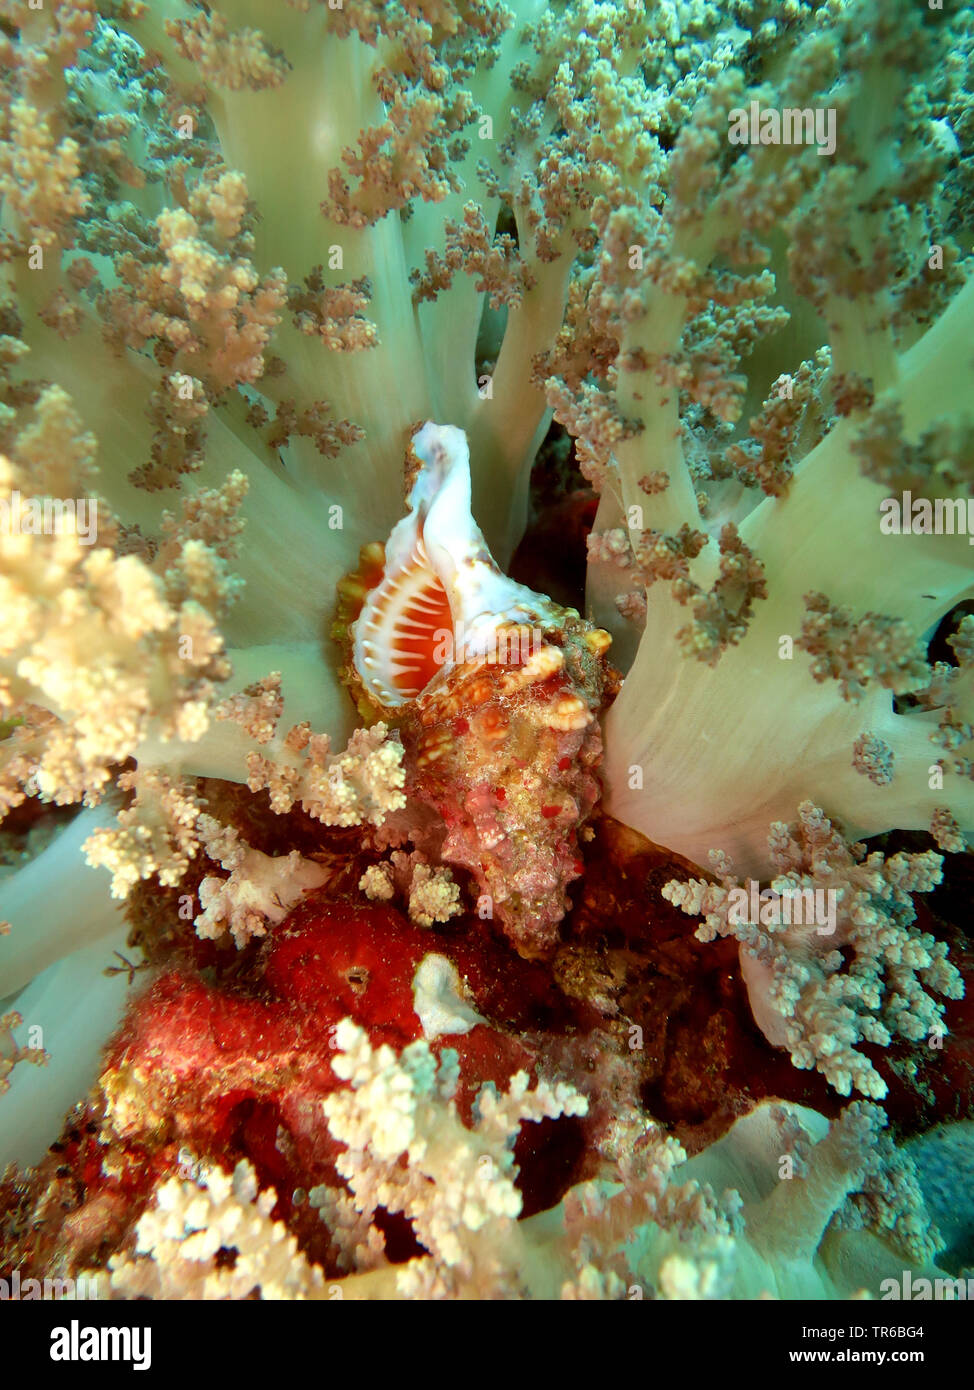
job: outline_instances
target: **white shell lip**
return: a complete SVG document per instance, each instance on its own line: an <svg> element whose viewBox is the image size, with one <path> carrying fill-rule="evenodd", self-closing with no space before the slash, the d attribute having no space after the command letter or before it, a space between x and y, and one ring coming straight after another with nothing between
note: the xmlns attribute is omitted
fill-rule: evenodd
<svg viewBox="0 0 974 1390"><path fill-rule="evenodd" d="M438 687L461 658L476 658L488 652L498 626L507 624L551 625L551 602L507 577L497 566L472 515L469 450L465 434L460 428L428 421L413 435L412 446L422 465L408 498L409 512L395 525L387 543L384 579L370 594L352 629L354 665L368 694L382 707L400 706ZM416 658L416 647L430 643L437 654L433 674L429 660Z"/></svg>

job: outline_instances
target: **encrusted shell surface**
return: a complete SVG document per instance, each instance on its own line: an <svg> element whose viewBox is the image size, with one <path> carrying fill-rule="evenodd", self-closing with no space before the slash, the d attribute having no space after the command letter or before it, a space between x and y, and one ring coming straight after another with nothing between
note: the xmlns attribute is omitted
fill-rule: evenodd
<svg viewBox="0 0 974 1390"><path fill-rule="evenodd" d="M566 885L582 871L576 833L598 801L600 787L593 773L601 758L600 710L613 681L604 661L610 638L575 613L509 579L496 565L471 514L469 457L465 436L456 428L426 423L411 444L420 467L409 496L409 511L388 538L380 577L375 553L365 556L361 573L347 580L343 598L362 604L357 619L344 625L350 645L353 683L366 698L359 702L399 727L407 757L407 794L414 811L406 833L432 857L468 869L478 882L480 915L497 920L523 956L542 956L557 947L557 928L567 906Z"/></svg>

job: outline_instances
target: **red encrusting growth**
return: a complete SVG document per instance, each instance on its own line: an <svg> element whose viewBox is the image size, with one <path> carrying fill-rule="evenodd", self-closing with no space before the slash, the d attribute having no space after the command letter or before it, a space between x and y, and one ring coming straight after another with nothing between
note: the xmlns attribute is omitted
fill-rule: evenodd
<svg viewBox="0 0 974 1390"><path fill-rule="evenodd" d="M366 1028L373 1046L388 1044L397 1053L423 1035L414 1007L412 980L420 961L433 950L451 959L473 1004L486 1021L465 1034L442 1036L429 1044L437 1055L450 1048L459 1054L458 1112L469 1125L477 1092L487 1081L503 1091L516 1071L557 1065L558 1039L593 1027L592 1010L561 995L544 966L522 961L471 918L466 929L438 935L412 925L391 907L310 900L284 921L252 956L249 972L237 979L219 978L220 966L183 963L160 974L136 1002L108 1052L99 1085L84 1116L57 1147L60 1166L70 1170L73 1199L61 1227L26 1236L25 1258L47 1259L54 1240L66 1258L91 1259L101 1241L115 1247L138 1217L157 1182L174 1173L187 1178L200 1163L233 1167L242 1157L253 1163L262 1187L273 1186L279 1198L273 1215L286 1221L310 1257L330 1267L329 1236L302 1195L318 1184L342 1186L333 1166L339 1148L324 1119L320 1102L341 1083L333 1071L335 1023L347 1016ZM580 1121L564 1120L524 1127L516 1149L527 1211L554 1204L578 1174L587 1145ZM419 1251L408 1224L379 1215L391 1259L407 1259Z"/></svg>

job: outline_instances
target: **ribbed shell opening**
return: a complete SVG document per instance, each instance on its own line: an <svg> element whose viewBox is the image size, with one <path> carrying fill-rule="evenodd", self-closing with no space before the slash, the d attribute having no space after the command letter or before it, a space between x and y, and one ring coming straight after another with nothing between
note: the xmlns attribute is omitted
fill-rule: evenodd
<svg viewBox="0 0 974 1390"><path fill-rule="evenodd" d="M407 562L394 574L386 577L372 596L369 607L360 620L364 625L361 638L363 677L372 694L384 705L399 705L417 697L448 661L452 653L454 624L449 598L441 581L431 566L423 541L419 536Z"/></svg>

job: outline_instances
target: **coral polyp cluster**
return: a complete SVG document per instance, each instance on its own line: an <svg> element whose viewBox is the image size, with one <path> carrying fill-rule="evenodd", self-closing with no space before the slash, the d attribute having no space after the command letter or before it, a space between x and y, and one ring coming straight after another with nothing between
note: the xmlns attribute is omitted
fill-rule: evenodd
<svg viewBox="0 0 974 1390"><path fill-rule="evenodd" d="M970 1280L974 1238L963 1182L974 1104L970 841L974 828L973 20L969 7L897 0L284 0L0 0L0 1281L85 1278L113 1299L537 1298L880 1298L905 1282Z"/></svg>

